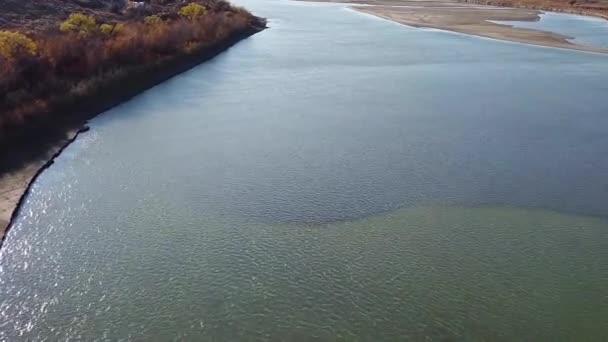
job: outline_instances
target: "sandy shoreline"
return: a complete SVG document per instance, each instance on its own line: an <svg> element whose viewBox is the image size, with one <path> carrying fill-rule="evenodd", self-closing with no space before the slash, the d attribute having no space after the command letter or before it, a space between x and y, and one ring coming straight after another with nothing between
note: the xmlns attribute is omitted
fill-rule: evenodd
<svg viewBox="0 0 608 342"><path fill-rule="evenodd" d="M15 171L0 175L0 241L3 241L5 232L8 228L21 203L26 196L30 186L41 173L47 168L53 164L55 158L60 155L63 150L78 137L79 134L88 130L88 126L84 125L79 129L75 129L67 131L64 138L53 145L46 153L46 155L36 160L28 162L23 166Z"/></svg>
<svg viewBox="0 0 608 342"><path fill-rule="evenodd" d="M317 0L321 2L344 2L353 4L352 9L410 26L431 28L514 42L592 52L608 53L608 49L604 48L574 44L567 40L572 38L553 32L522 28L516 28L509 25L495 23L491 21L534 21L539 20L540 11L535 9L496 7L465 3L455 0Z"/></svg>

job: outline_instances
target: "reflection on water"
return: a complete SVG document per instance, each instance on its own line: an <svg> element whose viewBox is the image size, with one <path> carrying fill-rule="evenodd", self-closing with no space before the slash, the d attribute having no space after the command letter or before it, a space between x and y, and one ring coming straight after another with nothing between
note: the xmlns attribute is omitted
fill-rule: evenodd
<svg viewBox="0 0 608 342"><path fill-rule="evenodd" d="M521 45L405 27L345 10L342 6L257 0L241 3L270 19L272 28L247 39L212 61L163 84L93 120L91 131L83 135L38 179L0 253L0 340L123 339L323 339L381 338L503 340L598 340L607 335L606 270L608 194L608 152L608 102L605 98L608 60L602 55Z"/></svg>

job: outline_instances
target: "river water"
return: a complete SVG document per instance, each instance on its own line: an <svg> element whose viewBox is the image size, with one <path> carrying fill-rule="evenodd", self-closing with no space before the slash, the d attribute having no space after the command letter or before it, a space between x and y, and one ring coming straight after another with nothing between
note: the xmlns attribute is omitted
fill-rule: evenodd
<svg viewBox="0 0 608 342"><path fill-rule="evenodd" d="M0 252L0 340L344 340L571 340L600 341L608 335L608 58L604 55L530 46L402 26L349 10L339 5L247 0L240 3L270 19L271 28L242 42L211 61L177 77L92 120L91 131L83 135L36 181Z"/></svg>

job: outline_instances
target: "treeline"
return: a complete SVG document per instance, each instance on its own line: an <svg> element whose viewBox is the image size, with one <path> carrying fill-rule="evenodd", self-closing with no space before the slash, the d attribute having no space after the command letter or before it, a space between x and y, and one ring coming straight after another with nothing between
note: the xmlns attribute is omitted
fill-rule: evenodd
<svg viewBox="0 0 608 342"><path fill-rule="evenodd" d="M70 105L109 91L120 92L120 87L126 85L122 82L148 68L158 67L169 60L199 53L218 44L234 35L260 24L257 18L241 8L234 7L221 0L205 5L195 2L185 5L174 13L165 13L117 23L99 23L94 16L78 13L72 14L54 30L29 36L15 31L0 31L0 145L0 153L10 139L28 132L29 126L43 127L69 113Z"/></svg>

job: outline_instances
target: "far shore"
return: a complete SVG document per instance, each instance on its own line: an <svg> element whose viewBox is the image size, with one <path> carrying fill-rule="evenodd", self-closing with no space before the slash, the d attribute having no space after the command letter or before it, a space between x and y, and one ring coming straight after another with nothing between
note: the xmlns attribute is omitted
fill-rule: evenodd
<svg viewBox="0 0 608 342"><path fill-rule="evenodd" d="M500 24L492 21L538 21L541 11L536 9L499 7L488 6L451 0L309 0L316 2L344 2L353 4L352 8L358 11L410 26L438 29L496 39L521 43L591 52L608 53L608 48L581 45L573 43L568 40L572 38L553 32L522 28L518 28L505 24Z"/></svg>

